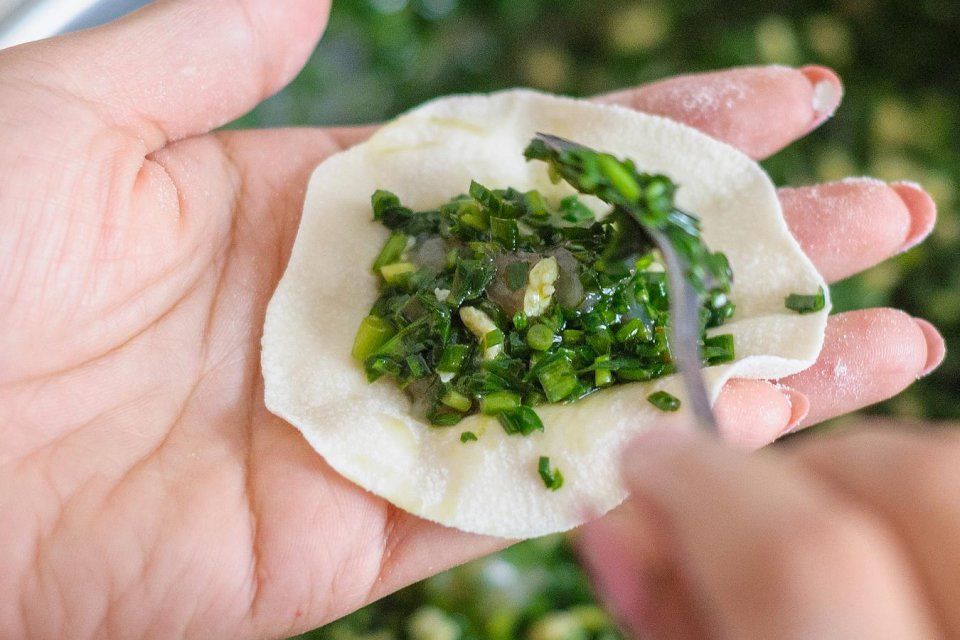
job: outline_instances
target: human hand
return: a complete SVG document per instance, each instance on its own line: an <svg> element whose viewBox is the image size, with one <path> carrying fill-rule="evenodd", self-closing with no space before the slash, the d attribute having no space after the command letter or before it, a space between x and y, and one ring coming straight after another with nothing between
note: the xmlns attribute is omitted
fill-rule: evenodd
<svg viewBox="0 0 960 640"><path fill-rule="evenodd" d="M960 437L955 428L918 430L872 425L873 429L850 429L840 434L805 439L752 454L733 449L683 427L641 434L624 459L624 475L634 494L623 508L586 529L579 544L599 586L627 626L638 635L660 639L713 638L924 638L960 636L960 580L956 571L960 558Z"/></svg>
<svg viewBox="0 0 960 640"><path fill-rule="evenodd" d="M264 309L290 255L308 174L319 161L369 135L370 128L214 132L292 79L312 49L326 21L327 3L314 0L167 0L106 27L0 52L0 170L4 173L0 200L0 517L0 637L164 636L237 637L281 636L316 626L425 576L502 546L504 542L453 531L408 515L335 474L293 428L264 410L258 355ZM821 364L791 381L799 391L786 395L767 382L731 383L716 407L729 437L748 442L769 442L810 403L810 422L895 394L938 356L935 332L895 311L871 311L834 317ZM840 94L836 79L826 71L757 68L679 79L603 98L686 121L759 157L773 152L819 124L836 105L831 101L814 110L814 95ZM873 264L929 232L933 207L921 192L859 182L781 193L794 231L828 277L836 278ZM857 385L834 384L839 361Z"/></svg>

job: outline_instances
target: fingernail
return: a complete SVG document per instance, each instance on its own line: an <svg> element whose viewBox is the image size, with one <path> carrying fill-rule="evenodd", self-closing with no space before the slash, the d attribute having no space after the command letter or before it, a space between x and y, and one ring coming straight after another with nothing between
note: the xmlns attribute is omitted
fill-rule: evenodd
<svg viewBox="0 0 960 640"><path fill-rule="evenodd" d="M808 397L804 394L795 390L785 387L781 387L780 390L786 397L791 407L791 414L787 424L778 436L781 437L789 434L795 432L809 413L810 409L810 402Z"/></svg>
<svg viewBox="0 0 960 640"><path fill-rule="evenodd" d="M813 90L812 97L812 105L814 113L814 120L810 128L817 127L833 115L840 103L844 92L842 83L838 75L829 68L817 65L810 65L800 69L812 86Z"/></svg>
<svg viewBox="0 0 960 640"><path fill-rule="evenodd" d="M910 214L911 223L907 235L901 248L901 252L909 250L924 240L932 231L936 222L937 212L936 204L928 193L915 183L904 181L891 183L890 187L896 192L903 201Z"/></svg>
<svg viewBox="0 0 960 640"><path fill-rule="evenodd" d="M927 376L939 366L945 358L946 354L946 348L945 341L943 337L933 324L927 321L919 318L913 318L914 322L918 325L924 336L927 346L927 358L926 363L919 376L921 378Z"/></svg>

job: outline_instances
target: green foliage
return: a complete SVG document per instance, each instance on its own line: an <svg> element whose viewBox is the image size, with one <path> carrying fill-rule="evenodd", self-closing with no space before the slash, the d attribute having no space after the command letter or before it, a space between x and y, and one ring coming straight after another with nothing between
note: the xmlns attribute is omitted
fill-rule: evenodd
<svg viewBox="0 0 960 640"><path fill-rule="evenodd" d="M680 73L759 63L824 64L837 68L847 85L844 103L834 120L764 163L779 184L802 184L854 175L874 175L886 180L909 179L922 183L936 199L941 214L936 232L927 243L881 266L831 288L837 310L890 304L930 319L947 335L948 352L960 353L960 221L957 192L960 179L960 58L955 53L960 34L960 4L952 0L927 0L917 3L894 0L805 0L772 3L755 0L714 1L532 0L344 0L336 2L326 35L305 70L290 87L238 122L239 126L354 124L382 120L432 97L453 92L491 90L522 85L584 96ZM462 630L460 638L545 638L535 620L550 620L591 599L584 578L565 546L552 539L524 543L507 552L422 582L309 636L326 640L412 638L410 617L429 603L444 612ZM872 411L905 416L960 419L960 357L950 356L937 372ZM603 629L588 638L617 638Z"/></svg>
<svg viewBox="0 0 960 640"><path fill-rule="evenodd" d="M524 542L500 553L420 582L323 628L300 636L301 640L622 640L610 618L594 604L594 598L567 542L560 535Z"/></svg>

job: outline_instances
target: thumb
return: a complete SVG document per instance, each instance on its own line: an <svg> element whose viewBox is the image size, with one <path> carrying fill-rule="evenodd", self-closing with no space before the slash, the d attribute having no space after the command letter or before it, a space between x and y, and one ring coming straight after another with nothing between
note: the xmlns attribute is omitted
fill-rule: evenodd
<svg viewBox="0 0 960 640"><path fill-rule="evenodd" d="M326 26L330 0L161 0L105 26L10 49L0 52L0 67L6 77L48 83L60 99L73 96L94 110L105 125L125 130L146 143L148 153L174 140L209 131L241 115L289 82L299 72Z"/></svg>

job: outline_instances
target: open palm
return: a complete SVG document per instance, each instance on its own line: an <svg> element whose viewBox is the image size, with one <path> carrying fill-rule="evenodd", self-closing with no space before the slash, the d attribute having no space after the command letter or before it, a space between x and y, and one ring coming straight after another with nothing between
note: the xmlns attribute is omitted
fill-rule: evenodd
<svg viewBox="0 0 960 640"><path fill-rule="evenodd" d="M326 22L327 5L313 0L169 0L104 28L0 52L0 475L0 637L278 637L318 625L410 582L495 548L504 542L451 531L401 512L335 474L292 428L263 408L258 342L264 310L289 256L308 174L321 159L367 136L368 129L290 130L210 133L289 81L304 62ZM930 325L888 309L833 317L820 364L778 386L765 381L734 382L725 389L716 407L726 434L753 447L773 440L788 427L804 426L892 395L942 358L942 341ZM678 119L763 157L823 122L839 100L839 81L825 69L756 68L676 79L602 98ZM790 224L812 258L830 280L846 276L922 239L933 225L933 203L917 187L860 181L780 192Z"/></svg>

